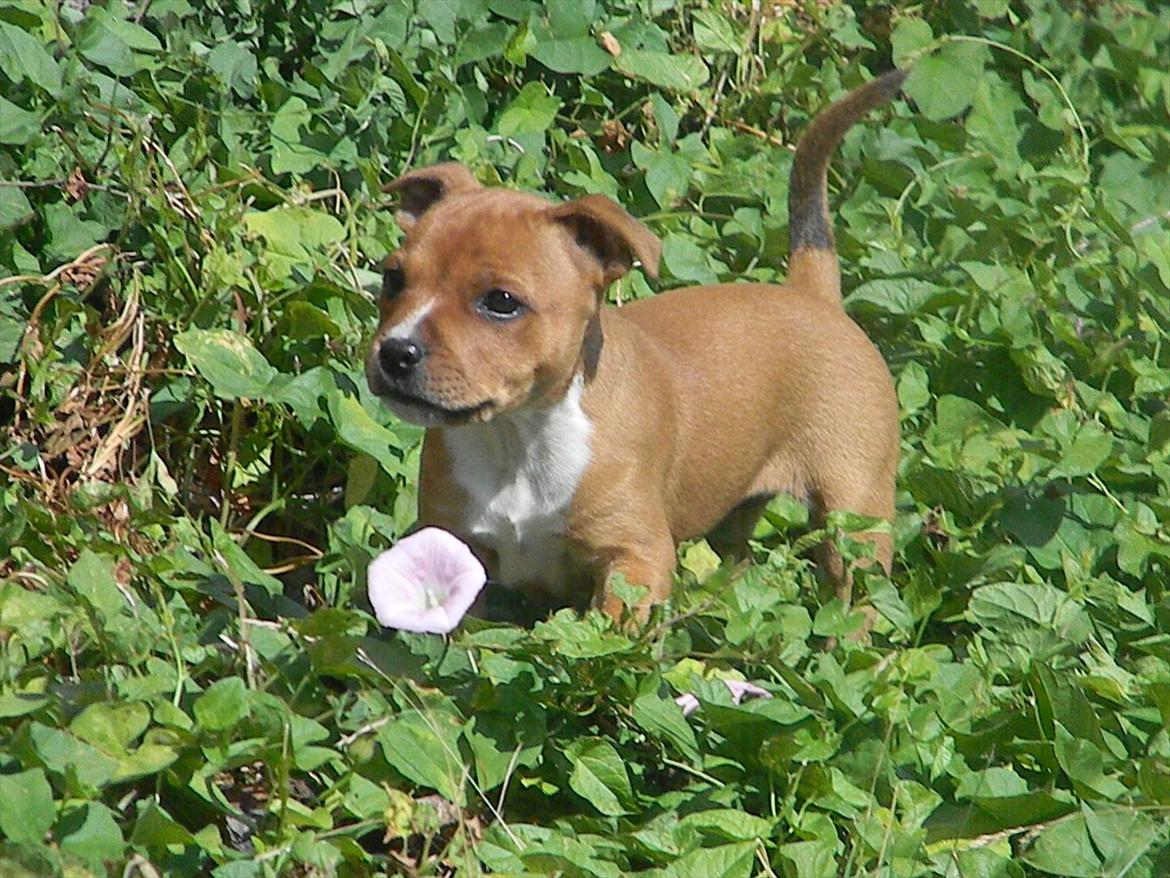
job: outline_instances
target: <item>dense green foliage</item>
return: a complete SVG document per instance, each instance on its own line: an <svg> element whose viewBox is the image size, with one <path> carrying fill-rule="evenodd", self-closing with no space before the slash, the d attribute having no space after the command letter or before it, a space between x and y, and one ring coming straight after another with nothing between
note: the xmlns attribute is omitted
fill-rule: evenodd
<svg viewBox="0 0 1170 878"><path fill-rule="evenodd" d="M356 0L99 2L11 0L0 5L0 875L181 876L520 874L588 876L1164 876L1170 873L1170 249L1168 245L1170 8L1159 0L894 3L701 0ZM566 197L597 191L616 197L665 239L663 288L718 279L782 279L790 145L813 113L873 73L920 58L903 97L849 134L831 177L849 308L881 346L896 376L904 427L895 574L858 583L879 616L871 642L819 646L857 621L819 597L798 507L778 499L757 533L757 565L730 571L701 542L682 549L677 597L640 638L564 612L528 628L471 621L450 639L379 631L364 600L365 564L413 523L419 430L397 422L367 393L359 363L375 318L376 265L399 238L379 187L407 167L454 157L483 179ZM774 697L733 705L719 676L758 680ZM613 288L614 300L653 294L639 274ZM690 690L703 706L686 720L671 699Z"/></svg>

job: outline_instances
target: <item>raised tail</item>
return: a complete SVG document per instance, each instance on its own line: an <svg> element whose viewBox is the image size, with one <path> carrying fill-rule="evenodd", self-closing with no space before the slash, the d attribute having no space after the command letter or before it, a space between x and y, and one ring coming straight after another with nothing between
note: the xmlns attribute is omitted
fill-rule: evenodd
<svg viewBox="0 0 1170 878"><path fill-rule="evenodd" d="M892 70L857 88L816 116L804 132L798 143L789 185L789 234L790 240L789 283L841 303L840 271L827 201L827 168L832 155L848 129L871 110L889 100L897 93L908 74L909 70Z"/></svg>

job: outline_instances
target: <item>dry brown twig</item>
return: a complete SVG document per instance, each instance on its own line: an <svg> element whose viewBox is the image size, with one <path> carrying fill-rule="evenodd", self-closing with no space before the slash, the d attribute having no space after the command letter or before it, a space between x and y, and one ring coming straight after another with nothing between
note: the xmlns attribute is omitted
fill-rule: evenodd
<svg viewBox="0 0 1170 878"><path fill-rule="evenodd" d="M145 379L148 363L146 321L136 275L114 319L95 331L92 352L48 420L30 416L31 401L27 398L30 364L41 356L41 327L47 308L61 291L72 285L87 297L112 262L128 260L133 254L116 254L112 245L99 243L44 275L26 275L0 279L2 285L22 283L47 287L32 309L19 349L21 354L13 385L15 410L4 432L12 444L27 444L39 449L35 471L5 468L9 475L32 484L50 507L60 506L78 487L91 482L127 478L126 454L147 422L149 391ZM110 504L105 519L115 535L126 535L127 517L117 501Z"/></svg>

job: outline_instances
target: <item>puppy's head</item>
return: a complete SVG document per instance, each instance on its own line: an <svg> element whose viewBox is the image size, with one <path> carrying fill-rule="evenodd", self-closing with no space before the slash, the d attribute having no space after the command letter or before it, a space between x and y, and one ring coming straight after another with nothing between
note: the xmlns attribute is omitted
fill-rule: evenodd
<svg viewBox="0 0 1170 878"><path fill-rule="evenodd" d="M385 188L400 195L399 222L406 232L402 247L384 262L379 326L365 364L369 385L402 419L428 427L488 420L498 414L557 401L581 366L586 331L610 282L627 273L636 258L650 276L656 276L661 247L657 237L610 199L595 194L556 206L534 196L498 188L483 188L461 164L443 164L410 172Z"/></svg>

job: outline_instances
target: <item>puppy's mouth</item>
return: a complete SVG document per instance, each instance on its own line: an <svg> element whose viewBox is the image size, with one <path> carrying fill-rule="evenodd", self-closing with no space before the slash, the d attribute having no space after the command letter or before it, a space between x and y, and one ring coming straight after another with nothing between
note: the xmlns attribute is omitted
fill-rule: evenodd
<svg viewBox="0 0 1170 878"><path fill-rule="evenodd" d="M448 406L422 396L391 387L381 387L378 394L395 414L407 421L422 426L454 425L477 420L483 420L492 408L492 402L488 400L469 406Z"/></svg>

